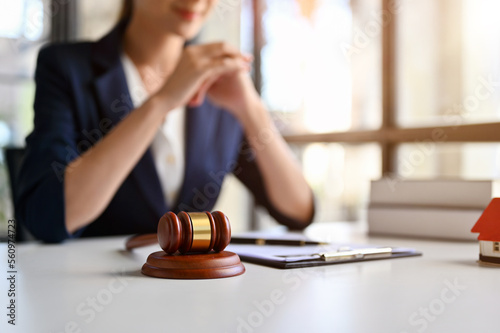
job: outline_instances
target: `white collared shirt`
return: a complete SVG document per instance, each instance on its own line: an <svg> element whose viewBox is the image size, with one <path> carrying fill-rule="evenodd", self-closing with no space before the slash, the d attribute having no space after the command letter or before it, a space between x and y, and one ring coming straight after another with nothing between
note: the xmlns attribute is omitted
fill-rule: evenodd
<svg viewBox="0 0 500 333"><path fill-rule="evenodd" d="M185 107L180 107L169 112L166 117L164 122L156 134L151 146L151 150L158 175L165 199L168 207L172 207L176 201L184 179L185 157L184 149L185 143ZM134 108L140 107L149 97L142 80L137 69L129 57L123 52L121 58L127 83Z"/></svg>

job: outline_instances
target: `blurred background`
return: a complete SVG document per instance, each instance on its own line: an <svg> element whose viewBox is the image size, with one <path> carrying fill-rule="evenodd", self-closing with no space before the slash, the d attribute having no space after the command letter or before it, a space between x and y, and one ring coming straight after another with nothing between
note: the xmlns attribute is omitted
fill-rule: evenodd
<svg viewBox="0 0 500 333"><path fill-rule="evenodd" d="M365 220L370 181L387 174L405 179L440 178L490 179L499 177L500 147L498 136L488 136L500 121L500 21L497 17L500 7L499 0L220 0L212 17L199 38L199 42L225 40L256 56L252 77L276 123L302 164L305 175L316 194L317 206L316 221L349 221L361 223ZM45 43L61 41L96 40L110 30L117 21L121 0L0 0L0 147L22 147L26 136L32 129L34 90L33 76L37 52ZM224 184L224 191L216 207L231 217L234 231L242 231L267 227L275 223L263 211L254 209L252 199L235 178L229 177ZM7 219L14 217L7 168L4 155L0 157L0 233L5 232ZM446 128L454 135L434 139L421 133L433 128Z"/></svg>

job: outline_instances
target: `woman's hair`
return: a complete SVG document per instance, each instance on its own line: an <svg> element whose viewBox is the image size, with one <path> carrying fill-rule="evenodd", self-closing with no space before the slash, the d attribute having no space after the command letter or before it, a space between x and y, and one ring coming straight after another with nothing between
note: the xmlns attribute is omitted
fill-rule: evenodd
<svg viewBox="0 0 500 333"><path fill-rule="evenodd" d="M132 16L133 4L133 0L123 0L122 6L120 11L119 20L120 21L126 18L130 18L131 14Z"/></svg>

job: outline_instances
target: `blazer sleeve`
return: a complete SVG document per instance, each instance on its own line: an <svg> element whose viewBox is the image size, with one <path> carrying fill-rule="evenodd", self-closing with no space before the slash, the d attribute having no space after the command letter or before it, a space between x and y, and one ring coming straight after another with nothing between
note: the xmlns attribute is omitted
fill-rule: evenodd
<svg viewBox="0 0 500 333"><path fill-rule="evenodd" d="M36 238L49 242L60 242L65 239L77 235L70 235L67 231L65 225L64 180L64 173L68 164L77 157L76 137L74 113L74 99L72 95L70 81L67 76L70 71L64 69L65 57L57 46L50 46L41 50L38 57L35 75L36 89L34 108L34 130L26 140L27 146L23 164L21 168L18 180L19 188L19 195L16 201L16 216Z"/></svg>
<svg viewBox="0 0 500 333"><path fill-rule="evenodd" d="M271 216L279 223L293 230L302 230L312 223L315 213L315 204L313 201L313 210L311 215L305 223L289 217L283 214L273 206L269 198L265 189L263 178L257 165L255 159L255 155L247 142L243 141L238 159L237 165L233 172L238 179L251 191L257 204L266 208Z"/></svg>

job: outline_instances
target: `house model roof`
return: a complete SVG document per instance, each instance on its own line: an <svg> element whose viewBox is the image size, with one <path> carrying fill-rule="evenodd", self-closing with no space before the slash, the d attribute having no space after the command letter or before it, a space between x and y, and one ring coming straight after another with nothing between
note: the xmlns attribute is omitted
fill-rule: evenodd
<svg viewBox="0 0 500 333"><path fill-rule="evenodd" d="M477 240L488 241L500 241L500 198L493 198L492 200L486 208L483 213L474 226L471 231L475 233L480 233Z"/></svg>

